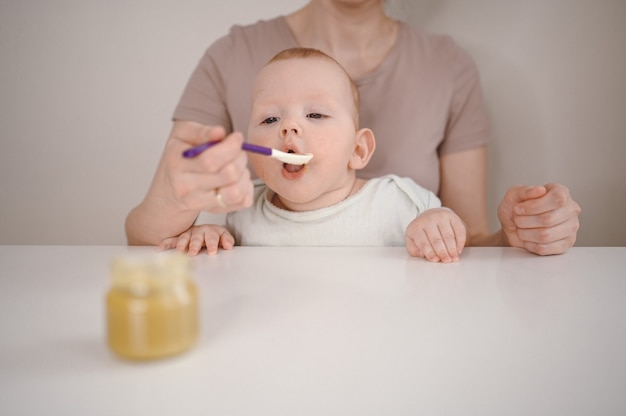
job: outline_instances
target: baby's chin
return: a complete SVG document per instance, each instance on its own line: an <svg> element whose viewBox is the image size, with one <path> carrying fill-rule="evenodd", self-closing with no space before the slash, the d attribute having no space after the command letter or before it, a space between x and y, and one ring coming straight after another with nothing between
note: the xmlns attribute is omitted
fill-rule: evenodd
<svg viewBox="0 0 626 416"><path fill-rule="evenodd" d="M274 193L272 200L272 204L284 210L296 212L309 211L316 208L309 208L315 205L311 201L300 199L295 199L284 196Z"/></svg>
<svg viewBox="0 0 626 416"><path fill-rule="evenodd" d="M328 195L323 195L313 199L309 196L296 195L290 194L280 194L274 193L271 201L275 206L288 211L296 212L313 211L325 208L339 203L343 199L334 200Z"/></svg>

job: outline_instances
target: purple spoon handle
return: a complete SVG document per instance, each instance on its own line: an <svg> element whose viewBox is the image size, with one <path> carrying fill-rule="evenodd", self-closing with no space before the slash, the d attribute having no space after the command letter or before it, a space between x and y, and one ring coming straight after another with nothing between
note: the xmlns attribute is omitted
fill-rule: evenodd
<svg viewBox="0 0 626 416"><path fill-rule="evenodd" d="M188 158L193 158L197 156L210 147L220 142L221 141L212 141L210 142L204 143L186 150L182 153L183 157ZM243 143L242 148L243 150L251 152L265 155L270 156L272 155L272 149L266 147L254 145L247 143Z"/></svg>
<svg viewBox="0 0 626 416"><path fill-rule="evenodd" d="M272 156L273 152L273 150L274 149L261 146L251 144L247 143L244 142L242 146L243 150L268 156Z"/></svg>

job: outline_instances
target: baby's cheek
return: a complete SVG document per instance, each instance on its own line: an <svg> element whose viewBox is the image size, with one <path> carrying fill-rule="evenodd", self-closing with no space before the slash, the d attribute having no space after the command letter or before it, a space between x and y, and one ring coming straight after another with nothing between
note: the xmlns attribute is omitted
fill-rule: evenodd
<svg viewBox="0 0 626 416"><path fill-rule="evenodd" d="M259 155L249 154L248 156L250 164L256 176L262 179L265 179L267 172L268 166L268 162L272 161L276 162L273 159Z"/></svg>

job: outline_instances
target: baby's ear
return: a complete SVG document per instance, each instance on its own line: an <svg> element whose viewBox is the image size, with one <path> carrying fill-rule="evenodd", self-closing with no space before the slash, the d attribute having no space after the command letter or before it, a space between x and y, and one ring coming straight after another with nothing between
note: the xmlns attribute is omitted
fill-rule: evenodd
<svg viewBox="0 0 626 416"><path fill-rule="evenodd" d="M375 150L376 144L373 132L370 129L364 128L359 130L355 134L355 146L353 154L348 166L353 169L357 170L363 168L367 165Z"/></svg>

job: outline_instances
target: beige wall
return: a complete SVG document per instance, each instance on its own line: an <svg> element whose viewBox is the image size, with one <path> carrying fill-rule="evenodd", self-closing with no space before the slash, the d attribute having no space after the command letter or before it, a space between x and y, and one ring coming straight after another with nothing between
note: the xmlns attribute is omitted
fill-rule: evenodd
<svg viewBox="0 0 626 416"><path fill-rule="evenodd" d="M307 0L239 1L217 2L195 0L134 2L61 0L0 0L0 121L2 144L0 155L0 244L124 244L123 223L127 211L140 200L149 184L170 126L169 117L189 74L205 47L235 23L248 23L296 9ZM493 226L495 206L508 186L519 183L537 184L556 180L567 184L584 209L578 245L626 245L626 193L623 185L626 178L626 43L626 3L622 0L550 0L546 1L464 0L433 0L415 1L389 0L393 13L430 30L453 35L475 58L482 75L484 89L494 128L494 140L490 147L490 201Z"/></svg>

